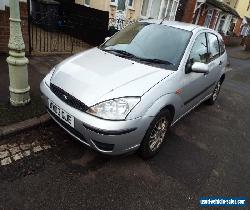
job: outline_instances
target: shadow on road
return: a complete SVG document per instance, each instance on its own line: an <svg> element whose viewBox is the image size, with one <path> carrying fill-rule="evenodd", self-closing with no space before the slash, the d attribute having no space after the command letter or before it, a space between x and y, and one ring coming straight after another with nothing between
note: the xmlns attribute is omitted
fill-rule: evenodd
<svg viewBox="0 0 250 210"><path fill-rule="evenodd" d="M216 162L216 157L210 154L205 150L190 142L186 139L177 135L177 134L172 131L168 137L169 140L167 141L158 155L153 159L149 163L153 169L154 169L159 173L164 173L164 174L172 177L185 185L190 188L197 190L204 184L209 177L213 169Z"/></svg>

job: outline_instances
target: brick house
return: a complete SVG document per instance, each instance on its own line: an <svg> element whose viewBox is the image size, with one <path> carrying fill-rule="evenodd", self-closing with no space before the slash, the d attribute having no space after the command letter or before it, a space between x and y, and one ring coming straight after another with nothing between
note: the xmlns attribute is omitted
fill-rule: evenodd
<svg viewBox="0 0 250 210"><path fill-rule="evenodd" d="M126 20L134 20L152 18L158 19L175 20L196 24L205 26L216 30L226 35L229 31L234 32L239 35L240 21L238 21L239 15L236 10L229 5L225 3L221 0L75 0L76 3L81 4L92 7L98 9L108 11L110 12L110 18L118 18Z"/></svg>
<svg viewBox="0 0 250 210"><path fill-rule="evenodd" d="M240 35L241 27L241 21L238 21L239 17L238 13L229 5L219 0L57 0L60 1L66 1L84 5L88 7L109 12L110 19L121 19L129 22L141 19L155 18L156 19L176 20L206 26L226 34L230 31ZM8 53L9 26L9 13L8 0L0 0L0 53ZM20 0L20 7L22 24L22 28L26 49L26 51L29 51L29 39L28 16L27 0Z"/></svg>
<svg viewBox="0 0 250 210"><path fill-rule="evenodd" d="M187 0L185 8L183 15L182 21L204 26L215 30L218 31L223 34L228 34L233 32L239 35L239 31L238 26L240 17L236 10L229 5L223 2L224 1L214 0Z"/></svg>
<svg viewBox="0 0 250 210"><path fill-rule="evenodd" d="M110 12L110 18L117 18L129 20L147 19L150 18L161 19L165 17L168 20L174 20L177 12L178 7L183 0L74 0L78 4L82 4L93 8Z"/></svg>

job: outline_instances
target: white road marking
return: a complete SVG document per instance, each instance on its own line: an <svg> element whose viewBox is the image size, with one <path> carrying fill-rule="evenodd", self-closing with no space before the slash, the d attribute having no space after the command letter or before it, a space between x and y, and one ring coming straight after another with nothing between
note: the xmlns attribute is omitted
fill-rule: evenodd
<svg viewBox="0 0 250 210"><path fill-rule="evenodd" d="M51 145L45 144L41 144L40 142L36 141L29 144L26 144L22 143L19 145L15 143L11 144L6 144L0 145L0 166L3 166L8 165L25 157L32 155L32 153L36 153L52 148Z"/></svg>

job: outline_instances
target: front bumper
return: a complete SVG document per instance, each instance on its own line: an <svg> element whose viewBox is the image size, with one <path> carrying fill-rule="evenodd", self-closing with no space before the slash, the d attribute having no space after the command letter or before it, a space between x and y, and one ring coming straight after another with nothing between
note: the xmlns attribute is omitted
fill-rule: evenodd
<svg viewBox="0 0 250 210"><path fill-rule="evenodd" d="M131 120L117 121L103 120L78 110L68 105L58 98L50 89L45 83L44 79L40 84L40 88L42 95L43 100L47 108L48 112L55 121L70 134L78 140L90 147L102 153L113 155L118 155L130 152L135 150L139 147L142 140L150 124L153 119L152 117L143 117ZM55 103L64 110L75 118L74 129L65 123L48 109L48 98Z"/></svg>

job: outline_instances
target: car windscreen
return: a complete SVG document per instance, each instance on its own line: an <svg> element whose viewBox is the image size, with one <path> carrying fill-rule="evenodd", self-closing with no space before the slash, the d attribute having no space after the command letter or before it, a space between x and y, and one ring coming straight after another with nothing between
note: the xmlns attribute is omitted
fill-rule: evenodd
<svg viewBox="0 0 250 210"><path fill-rule="evenodd" d="M118 55L125 56L129 59L134 59L140 62L147 63L145 64L153 65L172 70L177 70L182 57L185 51L187 45L192 35L192 32L184 30L169 26L158 24L151 24L142 22L138 22L128 26L124 29L117 33L110 39L107 42L100 46L100 49L113 53Z"/></svg>

